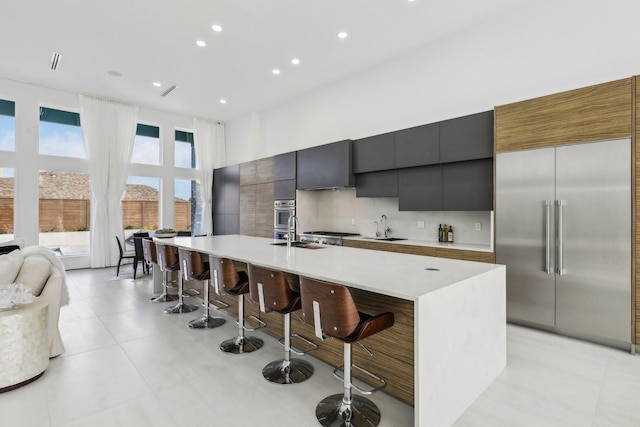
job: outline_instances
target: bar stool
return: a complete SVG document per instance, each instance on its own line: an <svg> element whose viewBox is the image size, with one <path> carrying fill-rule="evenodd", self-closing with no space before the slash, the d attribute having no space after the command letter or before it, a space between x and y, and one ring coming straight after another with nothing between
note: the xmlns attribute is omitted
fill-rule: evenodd
<svg viewBox="0 0 640 427"><path fill-rule="evenodd" d="M143 248L143 252L145 260L149 265L155 265L159 267L158 263L157 252L156 244L150 239L142 239ZM175 295L168 294L167 290L168 286L167 281L167 275L163 271L163 291L160 295L150 298L150 302L157 303L175 301L178 297Z"/></svg>
<svg viewBox="0 0 640 427"><path fill-rule="evenodd" d="M201 329L208 329L218 327L225 323L225 319L218 317L210 317L209 297L210 273L209 267L204 261L200 253L198 252L183 248L179 248L178 250L182 273L185 280L197 280L203 282L204 290L204 312L201 318L190 321L188 325L190 328Z"/></svg>
<svg viewBox="0 0 640 427"><path fill-rule="evenodd" d="M248 267L249 273L250 299L259 303L260 309L263 313L274 311L284 315L284 337L279 341L284 345L285 353L284 359L273 361L264 367L262 373L266 380L278 384L289 384L302 382L311 377L314 371L313 367L309 362L299 359L291 359L291 313L301 308L301 301L299 293L293 291L283 272L275 271L249 264ZM296 337L302 340L314 349L318 346L295 333ZM294 350L295 354L302 355L306 353Z"/></svg>
<svg viewBox="0 0 640 427"><path fill-rule="evenodd" d="M248 275L243 271L238 272L230 259L217 257L210 254L209 259L210 269L215 291L218 295L232 295L238 297L238 336L224 341L220 344L221 351L236 354L248 353L260 349L263 345L263 341L255 337L248 337L243 334L245 330L252 331L256 328L250 328L245 326L244 317L244 294L249 293Z"/></svg>
<svg viewBox="0 0 640 427"><path fill-rule="evenodd" d="M394 313L387 312L372 316L358 311L349 290L343 286L300 276L300 287L304 322L314 327L316 336L321 339L326 336L338 339L344 343L344 371L343 380L344 392L326 397L316 406L316 416L321 425L326 426L373 427L378 425L380 420L380 410L371 400L361 396L352 396L352 387L363 394L370 394L386 385L383 379L351 363L351 344L391 327L394 323ZM379 382L381 386L365 391L352 383L352 366ZM341 378L338 374L340 367L333 371L335 376Z"/></svg>
<svg viewBox="0 0 640 427"><path fill-rule="evenodd" d="M158 265L165 275L165 284L167 275L172 273L174 271L180 271L180 265L177 248L173 246L156 242L156 248L158 260ZM183 281L181 273L178 282L178 303L174 306L166 308L164 312L168 314L185 313L197 310L196 306L183 303Z"/></svg>

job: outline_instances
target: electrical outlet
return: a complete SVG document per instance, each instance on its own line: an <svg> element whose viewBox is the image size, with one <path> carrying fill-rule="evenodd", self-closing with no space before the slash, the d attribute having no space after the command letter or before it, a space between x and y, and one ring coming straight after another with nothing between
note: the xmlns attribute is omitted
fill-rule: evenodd
<svg viewBox="0 0 640 427"><path fill-rule="evenodd" d="M476 222L475 225L475 230L477 231L481 231L482 227L482 226L481 222Z"/></svg>
<svg viewBox="0 0 640 427"><path fill-rule="evenodd" d="M355 223L355 218L352 218L351 221L351 225L354 226L355 226L356 222Z"/></svg>
<svg viewBox="0 0 640 427"><path fill-rule="evenodd" d="M425 227L425 222L423 221L418 221L417 224L417 228L422 229L426 228Z"/></svg>

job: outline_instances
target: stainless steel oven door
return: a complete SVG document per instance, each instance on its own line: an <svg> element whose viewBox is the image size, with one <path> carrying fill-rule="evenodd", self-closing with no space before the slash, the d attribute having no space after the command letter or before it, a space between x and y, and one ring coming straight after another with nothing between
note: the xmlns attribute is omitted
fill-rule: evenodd
<svg viewBox="0 0 640 427"><path fill-rule="evenodd" d="M286 200L284 201L274 201L274 229L288 229L288 224L289 218L295 214L295 201L291 200Z"/></svg>

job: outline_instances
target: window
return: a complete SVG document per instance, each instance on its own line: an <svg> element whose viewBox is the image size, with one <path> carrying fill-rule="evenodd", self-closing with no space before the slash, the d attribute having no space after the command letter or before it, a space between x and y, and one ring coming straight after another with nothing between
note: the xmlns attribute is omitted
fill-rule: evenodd
<svg viewBox="0 0 640 427"><path fill-rule="evenodd" d="M39 154L78 158L86 158L83 141L82 131L80 125L80 115L76 113L41 107L40 110L40 127Z"/></svg>
<svg viewBox="0 0 640 427"><path fill-rule="evenodd" d="M183 168L195 168L195 157L193 133L189 132L175 130L175 162L173 166Z"/></svg>
<svg viewBox="0 0 640 427"><path fill-rule="evenodd" d="M128 176L124 195L122 199L123 219L123 225L125 229L125 237L127 238L136 231L141 229L154 230L158 228L159 220L159 197L160 179L155 177L150 177Z"/></svg>
<svg viewBox="0 0 640 427"><path fill-rule="evenodd" d="M198 235L202 234L202 226L201 222L202 212L202 201L200 193L199 182L194 180L180 179L175 179L175 186L174 211L174 229L182 231L191 231L192 235Z"/></svg>
<svg viewBox="0 0 640 427"><path fill-rule="evenodd" d="M0 150L11 151L15 151L15 102L3 100L0 99Z"/></svg>
<svg viewBox="0 0 640 427"><path fill-rule="evenodd" d="M39 171L39 244L52 249L63 256L85 254L89 253L90 197L89 173L52 170Z"/></svg>
<svg viewBox="0 0 640 427"><path fill-rule="evenodd" d="M10 168L0 168L0 242L5 242L14 239L14 203L15 181L14 169Z"/></svg>
<svg viewBox="0 0 640 427"><path fill-rule="evenodd" d="M151 126L138 123L134 142L131 162L134 163L156 165L160 165L160 150L159 127Z"/></svg>

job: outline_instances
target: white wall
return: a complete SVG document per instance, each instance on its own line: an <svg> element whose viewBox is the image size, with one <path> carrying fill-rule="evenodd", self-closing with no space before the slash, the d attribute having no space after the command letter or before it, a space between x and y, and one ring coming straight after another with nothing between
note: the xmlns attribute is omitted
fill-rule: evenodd
<svg viewBox="0 0 640 427"><path fill-rule="evenodd" d="M606 2L595 0L540 0L527 3L504 14L353 76L299 97L283 105L242 117L227 123L227 165L345 139L354 139L492 109L494 106L640 74L640 55L636 55L637 27L636 17L640 15L640 3L636 0L611 0Z"/></svg>
<svg viewBox="0 0 640 427"><path fill-rule="evenodd" d="M0 151L0 167L15 168L16 178L14 227L14 236L25 239L28 245L38 244L38 187L39 171L48 169L70 171L89 172L86 160L51 156L40 156L38 152L39 130L39 107L44 106L74 112L79 112L78 94L61 91L39 86L4 79L0 79L0 99L15 101L16 137L16 152ZM161 180L161 227L172 227L174 219L174 178L198 179L196 170L174 169L174 129L193 130L193 118L141 108L138 115L138 122L157 126L161 128L162 160L163 166L139 165L129 165L129 175L146 176L159 176ZM89 267L88 256L72 260L64 260L68 268Z"/></svg>

